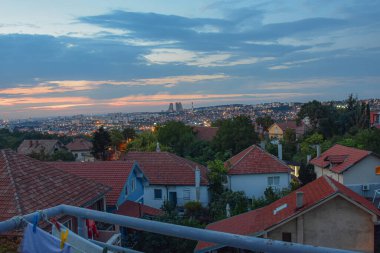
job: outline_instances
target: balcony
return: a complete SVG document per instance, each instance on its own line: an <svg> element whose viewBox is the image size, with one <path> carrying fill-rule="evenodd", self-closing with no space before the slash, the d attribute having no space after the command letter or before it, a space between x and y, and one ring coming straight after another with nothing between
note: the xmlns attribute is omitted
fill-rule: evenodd
<svg viewBox="0 0 380 253"><path fill-rule="evenodd" d="M85 219L90 219L106 223L118 225L124 227L181 238L193 240L210 242L234 248L249 250L257 252L280 253L320 253L324 252L341 253L353 253L353 251L344 250L313 246L294 243L290 243L248 236L238 235L215 231L177 225L149 220L135 218L87 209L65 205L61 205L22 216L18 216L11 219L0 222L0 234L4 232L14 230L18 228L22 220L32 222L36 214L41 218L48 218L60 215L67 215L77 217L78 230L78 234L84 238L87 236L85 225ZM131 249L124 248L97 241L89 240L101 246L107 246L109 250L125 252L138 252Z"/></svg>

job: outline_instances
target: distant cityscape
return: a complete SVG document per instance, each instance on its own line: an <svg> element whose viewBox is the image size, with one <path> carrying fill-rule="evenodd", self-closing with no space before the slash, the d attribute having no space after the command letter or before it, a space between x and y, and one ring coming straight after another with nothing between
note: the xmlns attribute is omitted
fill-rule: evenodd
<svg viewBox="0 0 380 253"><path fill-rule="evenodd" d="M294 120L303 103L295 102L280 102L264 103L253 105L234 104L203 107L194 108L192 103L191 108L183 108L181 101L174 103L169 103L167 111L155 112L113 113L94 115L86 115L62 116L43 118L36 118L13 120L4 120L0 119L0 128L6 128L12 131L16 130L23 132L34 131L43 133L65 135L69 136L90 135L101 126L110 129L122 129L126 127L131 127L138 131L143 131L150 130L157 125L163 124L168 121L180 121L191 126L210 126L215 120L232 118L241 115L245 115L251 118L254 123L257 117L269 116L277 122L290 120ZM371 111L380 111L380 99L369 99L360 101L370 104ZM345 101L323 102L326 103L332 103L337 107L345 107Z"/></svg>

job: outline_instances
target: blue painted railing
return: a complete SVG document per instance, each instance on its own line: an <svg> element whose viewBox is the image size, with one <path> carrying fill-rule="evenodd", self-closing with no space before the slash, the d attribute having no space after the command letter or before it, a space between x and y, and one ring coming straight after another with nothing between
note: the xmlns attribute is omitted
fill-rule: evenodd
<svg viewBox="0 0 380 253"><path fill-rule="evenodd" d="M32 223L35 214L42 215L46 217L52 217L63 214L77 217L78 221L78 234L86 238L85 218L112 224L116 224L121 226L160 234L177 237L193 240L210 242L231 247L255 251L273 253L324 253L328 252L335 253L349 253L353 251L312 246L294 243L290 243L254 237L238 235L215 231L177 225L149 220L135 218L87 209L66 205L61 205L39 211L19 217L15 217L5 221L0 222L0 233L17 229L23 219Z"/></svg>

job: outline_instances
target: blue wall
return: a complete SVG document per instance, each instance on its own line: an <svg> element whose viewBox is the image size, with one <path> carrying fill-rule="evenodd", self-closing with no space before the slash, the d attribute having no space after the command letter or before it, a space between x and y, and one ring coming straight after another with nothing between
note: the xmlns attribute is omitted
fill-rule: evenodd
<svg viewBox="0 0 380 253"><path fill-rule="evenodd" d="M123 204L126 200L135 201L141 198L141 202L140 200L139 202L143 203L142 196L143 198L144 192L144 188L143 181L146 179L142 178L137 178L136 176L136 172L141 170L139 170L137 165L133 165L133 167L129 176L120 194L117 204L119 206ZM132 180L135 180L135 189L133 192L132 189ZM125 190L128 185L128 195L126 195L126 191Z"/></svg>

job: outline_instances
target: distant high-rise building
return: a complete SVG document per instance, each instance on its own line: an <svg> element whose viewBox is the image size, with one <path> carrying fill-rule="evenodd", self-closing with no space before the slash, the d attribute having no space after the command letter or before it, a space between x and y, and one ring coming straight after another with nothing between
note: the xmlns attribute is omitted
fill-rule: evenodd
<svg viewBox="0 0 380 253"><path fill-rule="evenodd" d="M183 110L182 103L180 102L176 102L175 105L177 113L178 112L182 112Z"/></svg>
<svg viewBox="0 0 380 253"><path fill-rule="evenodd" d="M173 112L174 110L174 108L173 103L170 103L169 105L168 112Z"/></svg>

